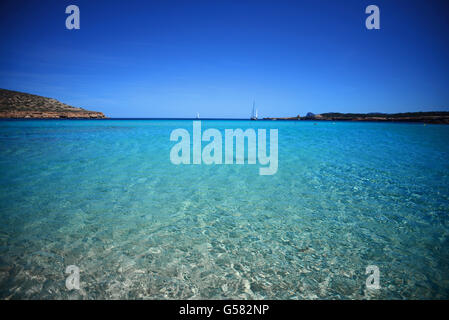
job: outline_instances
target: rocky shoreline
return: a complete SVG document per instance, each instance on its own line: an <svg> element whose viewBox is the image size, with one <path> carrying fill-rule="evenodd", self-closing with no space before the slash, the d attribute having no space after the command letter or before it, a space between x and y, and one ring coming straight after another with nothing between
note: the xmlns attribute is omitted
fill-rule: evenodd
<svg viewBox="0 0 449 320"><path fill-rule="evenodd" d="M92 111L67 105L55 99L40 96L31 94L8 90L4 89L0 89L0 118L17 119L103 119L107 118L102 112Z"/></svg>

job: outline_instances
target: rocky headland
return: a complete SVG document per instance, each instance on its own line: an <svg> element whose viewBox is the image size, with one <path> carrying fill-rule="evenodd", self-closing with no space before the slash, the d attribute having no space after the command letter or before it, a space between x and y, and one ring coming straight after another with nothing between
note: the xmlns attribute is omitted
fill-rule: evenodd
<svg viewBox="0 0 449 320"><path fill-rule="evenodd" d="M0 89L0 118L11 118L20 119L25 118L48 119L101 119L106 118L102 112L92 111L67 105L55 99L40 96L31 94L8 90L4 89Z"/></svg>

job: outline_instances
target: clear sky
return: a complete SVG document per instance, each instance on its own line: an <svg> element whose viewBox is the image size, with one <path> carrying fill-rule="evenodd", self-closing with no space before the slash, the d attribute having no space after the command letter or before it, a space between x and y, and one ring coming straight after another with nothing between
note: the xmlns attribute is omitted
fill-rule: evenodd
<svg viewBox="0 0 449 320"><path fill-rule="evenodd" d="M312 0L302 1L225 0L140 1L44 0L0 0L0 87L51 97L72 105L102 112L111 117L194 117L197 111L203 117L249 118L254 98L260 116L293 116L310 112L391 112L449 110L449 1ZM380 7L380 30L366 30L365 25L365 8L372 3ZM67 30L65 7L74 3L80 7L80 30Z"/></svg>

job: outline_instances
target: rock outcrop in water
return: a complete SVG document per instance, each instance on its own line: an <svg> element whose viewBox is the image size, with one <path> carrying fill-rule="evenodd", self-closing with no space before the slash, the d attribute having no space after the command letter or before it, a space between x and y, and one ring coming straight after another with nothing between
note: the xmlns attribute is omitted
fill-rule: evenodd
<svg viewBox="0 0 449 320"><path fill-rule="evenodd" d="M265 120L301 120L301 118L299 114L295 117L277 117L279 118L268 117L262 118Z"/></svg>
<svg viewBox="0 0 449 320"><path fill-rule="evenodd" d="M4 89L0 89L0 118L29 118L52 119L61 119L65 118L78 119L102 119L107 117L101 112L91 111L80 108L70 106L57 100L36 95L14 91Z"/></svg>

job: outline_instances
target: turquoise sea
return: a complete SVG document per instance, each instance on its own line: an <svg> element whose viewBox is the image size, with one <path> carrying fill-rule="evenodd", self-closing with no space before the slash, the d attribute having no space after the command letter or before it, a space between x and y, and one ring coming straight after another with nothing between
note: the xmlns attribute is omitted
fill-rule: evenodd
<svg viewBox="0 0 449 320"><path fill-rule="evenodd" d="M169 140L171 130L178 128L192 129L192 120L31 120L27 121L0 121L0 299L358 299L449 299L449 126L417 124L326 122L288 121L242 121L202 120L203 129L252 128L279 129L279 168L275 176L258 175L259 165L173 165L170 161L170 149L175 143ZM69 291L65 286L65 268L73 264L80 268L80 290ZM377 265L380 271L380 290L366 289L367 265Z"/></svg>

